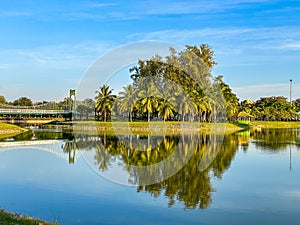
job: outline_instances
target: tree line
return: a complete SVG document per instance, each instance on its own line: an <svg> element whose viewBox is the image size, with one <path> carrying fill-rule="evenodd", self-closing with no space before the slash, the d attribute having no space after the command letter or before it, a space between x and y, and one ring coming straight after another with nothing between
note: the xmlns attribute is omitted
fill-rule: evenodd
<svg viewBox="0 0 300 225"><path fill-rule="evenodd" d="M164 58L158 55L153 56L150 60L139 60L137 65L129 69L133 83L126 86L115 96L109 86L103 85L96 93L96 112L99 119L106 121L108 117L115 116L119 118L126 116L130 122L134 119L150 120L157 119L172 121L191 121L206 122L232 120L238 111L239 102L236 96L228 85L223 82L223 76L213 77L211 73L213 66L217 64L214 60L214 53L208 45L203 44L199 47L195 46L186 46L184 50L177 52L174 48L170 48L169 55Z"/></svg>
<svg viewBox="0 0 300 225"><path fill-rule="evenodd" d="M130 121L137 120L145 120L182 121L215 122L236 121L240 112L245 112L251 115L255 119L260 120L281 121L297 120L296 113L300 111L300 98L291 103L284 97L274 97L262 98L255 102L248 100L240 102L236 95L232 90L229 85L224 82L222 76L213 77L211 72L213 68L217 63L214 60L214 51L207 45L203 44L199 47L195 46L186 46L184 50L178 52L174 49L170 48L169 55L164 58L158 55L153 56L150 60L139 60L137 66L130 68L132 83L126 86L116 95L113 94L113 89L106 85L101 86L96 92L96 101L95 110L96 116L99 120L106 121L112 117L119 119L126 118Z"/></svg>
<svg viewBox="0 0 300 225"><path fill-rule="evenodd" d="M149 59L145 60L138 60L137 65L129 69L132 82L123 88L117 95L113 94L113 89L106 85L102 85L96 92L95 100L91 99L86 99L82 101L76 101L76 111L81 120L84 114L88 119L90 115L95 115L96 120L105 121L113 119L119 120L138 121L162 120L164 121L215 122L236 121L240 112L244 112L250 115L257 120L284 121L299 120L300 114L297 118L297 112L300 112L300 98L290 103L285 97L277 96L262 98L255 102L248 100L240 102L236 95L232 90L229 85L224 82L222 76L213 77L212 70L217 63L214 59L214 53L210 46L203 44L199 46L187 46L181 51L177 52L174 48L170 48L169 53L166 57L156 55ZM7 102L4 96L0 96L0 108L5 104L12 106L32 107L49 109L74 110L73 100L68 97L59 102L49 102L45 101L34 103L28 97L21 97L11 102Z"/></svg>

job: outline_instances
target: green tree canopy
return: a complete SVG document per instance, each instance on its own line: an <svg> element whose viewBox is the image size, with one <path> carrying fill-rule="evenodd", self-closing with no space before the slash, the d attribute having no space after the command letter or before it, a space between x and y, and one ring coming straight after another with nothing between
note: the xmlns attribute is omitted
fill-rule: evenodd
<svg viewBox="0 0 300 225"><path fill-rule="evenodd" d="M105 85L102 85L99 91L96 91L96 103L95 107L96 111L97 112L99 117L101 116L102 117L104 122L108 121L107 120L107 116L111 113L114 101L116 97L116 96L112 94L112 90L110 90L109 86Z"/></svg>
<svg viewBox="0 0 300 225"><path fill-rule="evenodd" d="M4 96L0 96L0 104L6 104L7 102Z"/></svg>
<svg viewBox="0 0 300 225"><path fill-rule="evenodd" d="M20 98L14 101L13 104L15 106L32 106L32 102L29 98L25 97L20 97Z"/></svg>

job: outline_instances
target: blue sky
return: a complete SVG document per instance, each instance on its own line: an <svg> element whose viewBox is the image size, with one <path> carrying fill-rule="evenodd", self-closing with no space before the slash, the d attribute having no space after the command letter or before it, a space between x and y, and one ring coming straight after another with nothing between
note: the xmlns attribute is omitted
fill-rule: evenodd
<svg viewBox="0 0 300 225"><path fill-rule="evenodd" d="M4 95L10 101L21 96L27 96L35 101L59 99L66 95L70 88L77 88L82 77L92 63L103 54L119 46L139 41L154 40L171 42L179 46L207 44L211 46L215 52L215 58L218 63L212 74L216 75L223 75L225 82L231 86L240 99L248 98L255 100L260 96L283 95L289 97L289 79L294 79L293 98L300 98L300 27L299 23L300 13L300 1L282 0L211 0L185 1L181 0L153 1L62 1L58 0L46 1L31 0L25 1L2 0L0 6L0 95ZM124 85L129 80L124 78Z"/></svg>

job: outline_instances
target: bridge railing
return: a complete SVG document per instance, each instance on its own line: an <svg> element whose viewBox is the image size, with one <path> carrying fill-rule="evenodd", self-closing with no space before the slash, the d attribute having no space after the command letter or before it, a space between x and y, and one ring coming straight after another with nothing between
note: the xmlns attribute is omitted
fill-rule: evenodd
<svg viewBox="0 0 300 225"><path fill-rule="evenodd" d="M0 114L54 114L68 114L72 112L68 110L50 110L32 109L1 109L0 107Z"/></svg>

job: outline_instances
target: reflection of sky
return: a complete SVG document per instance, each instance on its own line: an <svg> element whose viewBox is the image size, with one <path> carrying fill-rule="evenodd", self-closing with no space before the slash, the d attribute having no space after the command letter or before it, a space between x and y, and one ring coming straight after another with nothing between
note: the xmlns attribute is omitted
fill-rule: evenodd
<svg viewBox="0 0 300 225"><path fill-rule="evenodd" d="M299 194L300 190L300 152L293 146L292 151L292 171L289 170L289 150L271 154L255 148L254 144L250 144L246 153L240 150L232 161L230 169L223 174L222 180L212 179L212 184L216 191L213 195L213 202L210 208L204 211L196 210L183 210L183 206L178 204L171 208L167 208L168 199L161 197L156 199L145 193L136 193L136 188L118 185L104 179L89 168L81 157L74 165L70 165L64 160L52 154L31 149L14 150L0 153L0 207L11 211L20 212L33 216L43 218L50 221L56 219L64 224L202 224L297 224L300 218L299 209L300 198Z"/></svg>
<svg viewBox="0 0 300 225"><path fill-rule="evenodd" d="M173 210L168 210L168 216L161 216L156 219L150 217L149 212L154 213L161 214L160 209L167 206L167 199L156 199L152 198L148 195L136 194L136 188L119 185L113 183L105 180L90 169L81 157L74 165L70 165L65 161L49 153L28 149L11 151L2 152L0 159L0 178L1 182L0 191L0 207L10 211L21 212L32 216L39 217L49 220L57 219L65 223L74 224L99 224L94 221L101 221L105 224L114 221L118 224L140 224L140 221L149 218L149 220L155 220L161 222L170 217ZM173 215L182 222L186 220L183 215L179 216ZM118 213L118 218L114 213ZM142 217L138 216L139 213Z"/></svg>
<svg viewBox="0 0 300 225"><path fill-rule="evenodd" d="M231 169L224 174L221 180L214 180L213 185L216 189L214 196L213 208L224 209L234 212L238 212L246 214L257 214L261 216L265 215L267 219L271 215L277 215L279 220L274 222L271 218L268 219L273 222L267 224L287 224L287 221L283 222L282 219L296 223L293 216L300 216L299 212L300 196L300 182L299 178L300 172L300 151L295 147L291 147L292 155L291 161L292 163L292 169L290 172L290 155L289 148L284 151L280 151L272 153L265 151L256 149L255 144L250 144L249 149L245 153L240 150L231 165ZM287 218L288 214L292 217Z"/></svg>

